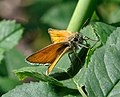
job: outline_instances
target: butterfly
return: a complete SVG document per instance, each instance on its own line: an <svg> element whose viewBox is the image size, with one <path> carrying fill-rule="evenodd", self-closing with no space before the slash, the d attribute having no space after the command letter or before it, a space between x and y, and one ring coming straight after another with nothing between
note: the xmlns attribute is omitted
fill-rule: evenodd
<svg viewBox="0 0 120 97"><path fill-rule="evenodd" d="M85 45L82 45L82 44L84 40L81 33L75 32L77 33L73 33L69 31L63 30L50 29L52 28L48 29L48 31L50 35L52 43L53 44L51 44L44 48L32 54L26 58L27 61L31 63L35 63L44 64L48 63L50 64L48 68L46 73L48 74L46 75L50 74L50 73L60 59L64 54L70 50L76 49L77 47L81 47Z"/></svg>

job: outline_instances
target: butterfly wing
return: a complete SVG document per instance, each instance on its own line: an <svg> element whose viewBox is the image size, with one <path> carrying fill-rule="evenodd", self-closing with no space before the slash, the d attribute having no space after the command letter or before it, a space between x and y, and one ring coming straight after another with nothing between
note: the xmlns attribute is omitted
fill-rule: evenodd
<svg viewBox="0 0 120 97"><path fill-rule="evenodd" d="M50 63L52 64L48 67L48 69L46 73L48 75L52 70L60 59L63 55L64 54L69 50L69 47L66 47L56 58L53 62L54 63Z"/></svg>
<svg viewBox="0 0 120 97"><path fill-rule="evenodd" d="M39 63L43 64L48 63L53 63L57 56L63 52L64 50L68 45L69 44L63 43L55 43L57 44L52 44L46 47L41 50L40 50L37 52L27 57L26 60L31 63Z"/></svg>
<svg viewBox="0 0 120 97"><path fill-rule="evenodd" d="M51 39L53 43L64 42L68 42L69 37L74 36L72 35L76 33L72 33L68 31L64 30L59 30L51 29L52 28L48 29L48 31L51 37Z"/></svg>

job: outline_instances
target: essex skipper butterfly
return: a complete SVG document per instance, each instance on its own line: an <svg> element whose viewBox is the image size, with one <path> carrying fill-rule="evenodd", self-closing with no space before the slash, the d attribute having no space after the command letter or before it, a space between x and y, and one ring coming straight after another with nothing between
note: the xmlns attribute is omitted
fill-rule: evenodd
<svg viewBox="0 0 120 97"><path fill-rule="evenodd" d="M49 74L52 70L59 60L63 55L64 54L69 50L74 49L79 46L80 47L85 45L82 45L84 39L82 37L81 33L72 33L68 31L64 30L58 30L52 29L48 29L48 31L51 37L52 43L52 44L34 53L26 58L27 61L31 63L35 63L44 64L48 63L50 64L47 71L47 74Z"/></svg>

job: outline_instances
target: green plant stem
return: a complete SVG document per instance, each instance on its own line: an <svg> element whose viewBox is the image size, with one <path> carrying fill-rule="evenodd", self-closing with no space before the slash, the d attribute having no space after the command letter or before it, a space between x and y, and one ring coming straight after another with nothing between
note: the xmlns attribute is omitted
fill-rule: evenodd
<svg viewBox="0 0 120 97"><path fill-rule="evenodd" d="M72 79L76 85L79 92L81 93L82 97L87 97L87 96L82 89L80 85L79 87L79 84L73 79L75 78Z"/></svg>
<svg viewBox="0 0 120 97"><path fill-rule="evenodd" d="M68 26L67 30L73 32L79 31L87 19L90 19L96 7L97 1L98 0L79 0L76 7L72 17Z"/></svg>

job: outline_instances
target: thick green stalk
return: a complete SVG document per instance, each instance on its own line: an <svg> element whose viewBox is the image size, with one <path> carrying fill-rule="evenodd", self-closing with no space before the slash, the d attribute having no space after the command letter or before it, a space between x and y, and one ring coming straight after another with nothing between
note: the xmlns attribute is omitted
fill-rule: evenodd
<svg viewBox="0 0 120 97"><path fill-rule="evenodd" d="M69 24L67 30L73 32L79 31L81 27L82 27L86 20L90 19L94 11L96 6L97 0L79 0L74 12Z"/></svg>

